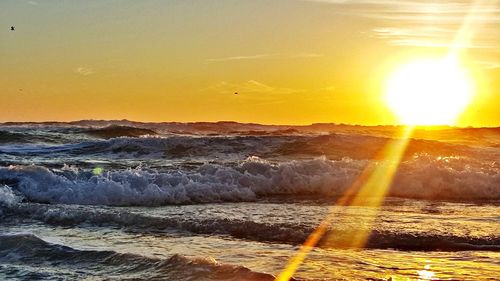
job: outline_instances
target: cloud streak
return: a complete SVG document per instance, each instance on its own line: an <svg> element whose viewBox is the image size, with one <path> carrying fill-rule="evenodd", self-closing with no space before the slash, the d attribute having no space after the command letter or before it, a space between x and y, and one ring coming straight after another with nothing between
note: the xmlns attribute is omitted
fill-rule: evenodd
<svg viewBox="0 0 500 281"><path fill-rule="evenodd" d="M76 73L83 76L88 76L94 74L95 72L92 68L84 67L81 66L74 69L75 74Z"/></svg>
<svg viewBox="0 0 500 281"><path fill-rule="evenodd" d="M207 64L208 63L229 62L234 61L255 60L266 59L281 59L314 58L322 57L325 55L314 53L297 53L295 54L263 54L249 55L233 56L218 58L211 58L206 60Z"/></svg>
<svg viewBox="0 0 500 281"><path fill-rule="evenodd" d="M254 80L250 80L239 83L234 83L222 81L206 89L220 93L227 94L232 94L236 92L240 94L289 94L300 93L305 90L300 89L286 88L278 87L274 87L258 81Z"/></svg>
<svg viewBox="0 0 500 281"><path fill-rule="evenodd" d="M271 54L255 54L257 55L238 56L234 56L218 58L212 58L205 60L209 63L222 62L232 61L247 60L252 60L270 58L275 56L277 55Z"/></svg>
<svg viewBox="0 0 500 281"><path fill-rule="evenodd" d="M375 20L372 32L376 37L387 40L394 45L423 46L450 46L465 23L467 23L472 40L460 43L460 48L491 48L500 49L500 37L499 33L500 17L500 2L495 0L445 0L441 1L419 0L353 0L349 1L337 0L301 0L305 1L335 5L337 12L365 18Z"/></svg>

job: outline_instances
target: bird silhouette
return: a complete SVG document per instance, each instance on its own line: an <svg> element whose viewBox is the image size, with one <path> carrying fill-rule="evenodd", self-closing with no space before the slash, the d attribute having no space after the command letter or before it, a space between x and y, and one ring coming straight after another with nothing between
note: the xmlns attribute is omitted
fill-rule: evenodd
<svg viewBox="0 0 500 281"><path fill-rule="evenodd" d="M10 30L13 31L15 31L15 26L11 26Z"/></svg>
<svg viewBox="0 0 500 281"><path fill-rule="evenodd" d="M238 95L238 92L233 93L236 95Z"/></svg>

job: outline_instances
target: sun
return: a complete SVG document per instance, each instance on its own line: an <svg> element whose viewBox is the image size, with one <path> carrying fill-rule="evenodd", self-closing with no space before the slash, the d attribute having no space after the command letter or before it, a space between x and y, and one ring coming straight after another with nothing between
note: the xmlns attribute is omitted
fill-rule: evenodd
<svg viewBox="0 0 500 281"><path fill-rule="evenodd" d="M398 116L400 123L410 125L454 125L457 119L471 101L474 93L474 83L468 71L455 60L446 58L447 59L424 59L413 61L403 65L392 74L387 81L385 92L385 100L390 109Z"/></svg>

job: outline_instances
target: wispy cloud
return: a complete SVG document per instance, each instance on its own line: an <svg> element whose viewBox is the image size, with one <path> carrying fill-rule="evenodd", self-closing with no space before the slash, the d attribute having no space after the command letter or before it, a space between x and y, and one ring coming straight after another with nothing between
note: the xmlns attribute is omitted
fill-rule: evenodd
<svg viewBox="0 0 500 281"><path fill-rule="evenodd" d="M91 75L95 73L94 69L87 67L83 67L81 66L74 69L75 74L76 73L83 76L87 76Z"/></svg>
<svg viewBox="0 0 500 281"><path fill-rule="evenodd" d="M249 80L244 82L234 83L230 82L222 81L206 89L220 93L229 94L238 93L243 95L246 94L290 94L303 92L304 90L300 89L296 89L283 87L274 87L258 81L254 80Z"/></svg>
<svg viewBox="0 0 500 281"><path fill-rule="evenodd" d="M206 60L207 64L208 63L227 62L232 61L251 60L268 59L282 59L305 58L315 58L322 57L325 55L314 53L296 53L294 54L260 54L250 55L232 56L217 58L211 58Z"/></svg>
<svg viewBox="0 0 500 281"><path fill-rule="evenodd" d="M460 43L462 48L500 48L499 28L500 24L500 2L496 0L445 0L441 1L419 0L352 0L348 1L338 0L302 0L312 2L336 5L337 12L375 20L372 32L376 37L387 40L393 45L430 46L434 47L438 46L449 47L454 41L457 34L467 25L470 40L465 40Z"/></svg>
<svg viewBox="0 0 500 281"><path fill-rule="evenodd" d="M38 5L38 2L36 1L27 1L27 3L31 5L36 5L34 6Z"/></svg>
<svg viewBox="0 0 500 281"><path fill-rule="evenodd" d="M296 53L298 54L289 55L289 57L294 58L315 58L324 57L324 55L323 54L313 53Z"/></svg>
<svg viewBox="0 0 500 281"><path fill-rule="evenodd" d="M233 61L244 60L251 60L269 58L275 56L277 56L273 54L257 54L257 55L237 56L232 56L219 58L215 58L207 59L206 61L210 63L219 62Z"/></svg>

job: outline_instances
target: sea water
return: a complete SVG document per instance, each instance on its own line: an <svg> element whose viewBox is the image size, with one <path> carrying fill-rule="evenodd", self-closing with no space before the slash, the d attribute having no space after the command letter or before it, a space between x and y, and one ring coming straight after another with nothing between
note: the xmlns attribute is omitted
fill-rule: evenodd
<svg viewBox="0 0 500 281"><path fill-rule="evenodd" d="M337 200L359 177L367 166L385 161L374 156L396 135L397 128L326 125L295 127L231 123L151 123L83 121L70 123L11 123L0 125L0 280L272 280L283 270L302 244L327 215L344 218L331 224L324 238L311 252L294 275L295 280L448 280L498 280L500 273L500 131L496 129L469 129L441 128L434 131L420 130L413 135L381 206L336 206ZM369 233L361 248L342 247L339 243L328 243L329 239L348 239L352 229L360 229Z"/></svg>

